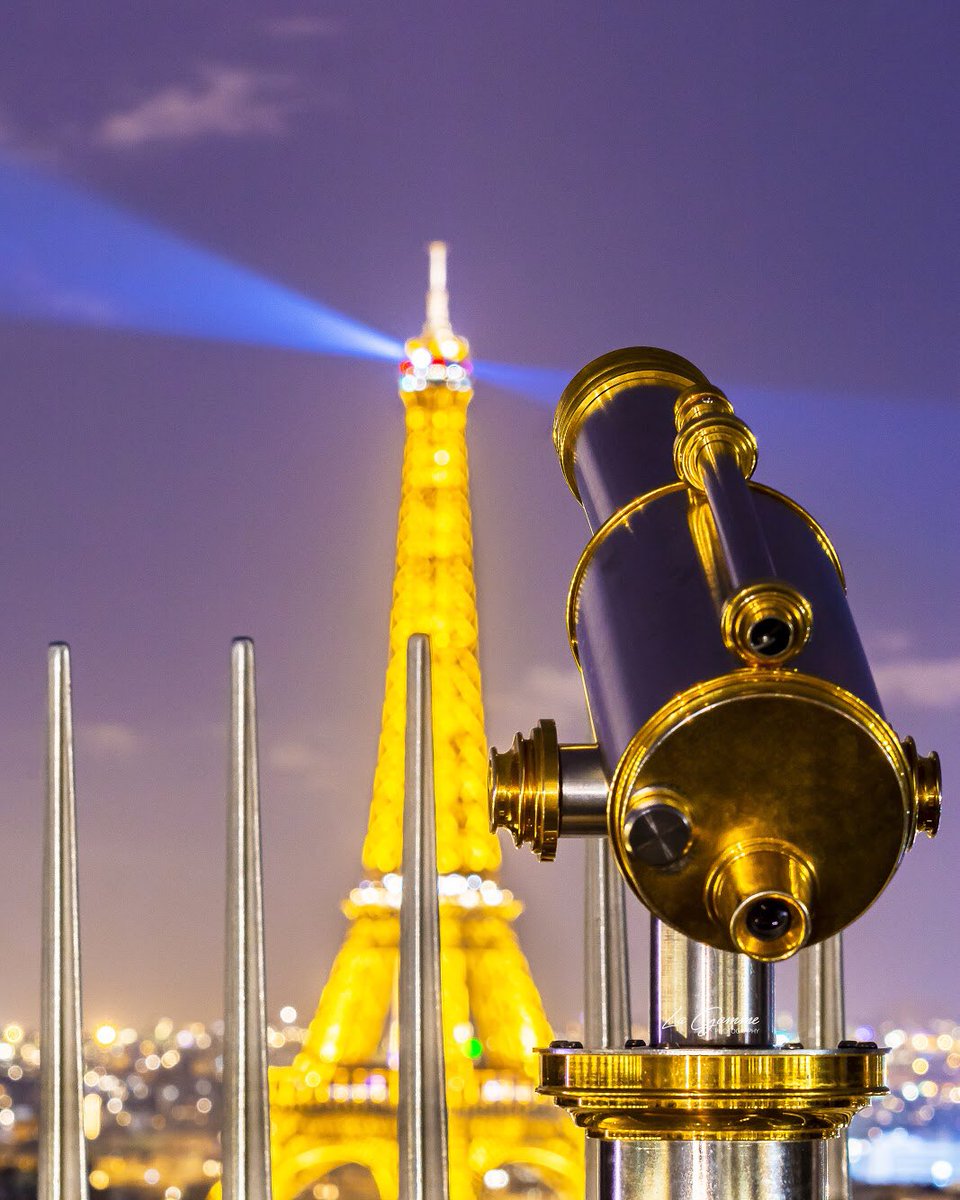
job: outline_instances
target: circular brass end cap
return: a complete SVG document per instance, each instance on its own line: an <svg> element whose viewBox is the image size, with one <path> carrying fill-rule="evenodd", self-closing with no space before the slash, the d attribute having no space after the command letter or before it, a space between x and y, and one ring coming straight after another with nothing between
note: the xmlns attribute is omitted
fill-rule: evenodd
<svg viewBox="0 0 960 1200"><path fill-rule="evenodd" d="M709 388L709 381L695 365L677 354L654 347L629 347L604 354L586 365L571 381L563 391L554 418L553 437L565 479L578 502L580 497L574 473L575 445L580 429L592 409L609 402L625 388L641 385L662 386L685 390L693 386Z"/></svg>
<svg viewBox="0 0 960 1200"><path fill-rule="evenodd" d="M641 789L632 797L631 805L624 819L624 834L632 856L638 861L650 866L666 868L678 861L689 848L692 835L690 822L681 796L667 788L650 787Z"/></svg>
<svg viewBox="0 0 960 1200"><path fill-rule="evenodd" d="M919 755L913 737L906 737L901 743L907 762L915 798L916 812L916 831L925 833L930 838L935 837L939 828L941 813L942 780L939 756L936 751L924 756Z"/></svg>
<svg viewBox="0 0 960 1200"><path fill-rule="evenodd" d="M725 601L721 614L721 633L726 647L743 661L752 665L779 665L794 657L807 644L812 630L813 614L809 601L795 588L782 580L761 580L740 589Z"/></svg>
<svg viewBox="0 0 960 1200"><path fill-rule="evenodd" d="M511 749L504 753L491 749L488 772L489 817L491 833L502 827L510 831L517 846L529 842L535 854L544 862L555 859L560 825L560 755L555 722L543 718L526 738L518 732Z"/></svg>
<svg viewBox="0 0 960 1200"><path fill-rule="evenodd" d="M729 931L731 940L739 951L761 961L774 962L789 957L804 945L810 933L810 909L813 887L811 871L799 854L785 843L760 840L737 848L720 866L708 887L708 901L717 918Z"/></svg>
<svg viewBox="0 0 960 1200"><path fill-rule="evenodd" d="M741 668L678 693L633 735L614 772L609 793L608 830L616 860L629 886L655 916L690 938L724 950L745 951L764 961L786 957L797 945L818 943L843 929L865 911L891 879L917 825L915 792L905 753L895 732L866 702L827 681L783 667ZM626 822L638 796L648 789L669 789L681 798L692 836L684 854L667 868L647 863L632 851ZM745 900L780 902L787 910L786 917L770 905L752 913Z"/></svg>

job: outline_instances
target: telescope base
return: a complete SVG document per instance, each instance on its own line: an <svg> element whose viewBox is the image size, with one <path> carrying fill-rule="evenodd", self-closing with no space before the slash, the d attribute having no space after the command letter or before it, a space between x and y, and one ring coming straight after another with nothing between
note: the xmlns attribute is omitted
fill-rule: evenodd
<svg viewBox="0 0 960 1200"><path fill-rule="evenodd" d="M766 1200L826 1200L825 1142L721 1141L632 1141L611 1140L599 1143L599 1200L742 1200L744 1196Z"/></svg>

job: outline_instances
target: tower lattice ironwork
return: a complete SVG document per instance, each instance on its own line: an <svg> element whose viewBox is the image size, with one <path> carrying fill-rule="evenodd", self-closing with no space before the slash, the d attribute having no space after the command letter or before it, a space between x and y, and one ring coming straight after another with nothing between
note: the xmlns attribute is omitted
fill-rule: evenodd
<svg viewBox="0 0 960 1200"><path fill-rule="evenodd" d="M405 647L412 632L431 636L443 1020L450 1126L451 1200L508 1194L536 1183L564 1198L583 1194L582 1134L550 1104L535 1096L532 1050L552 1038L542 1003L512 925L522 906L498 881L500 846L488 828L486 808L486 746L477 649L478 638L465 430L468 404L473 394L468 342L453 332L449 318L444 244L432 243L426 322L421 336L408 341L399 379L406 429L384 705L368 828L363 848L364 877L342 906L349 924L301 1052L291 1066L270 1072L275 1200L344 1200L351 1167L382 1200L395 1200L398 1186L396 1128L397 1075L396 1012L404 755Z"/></svg>

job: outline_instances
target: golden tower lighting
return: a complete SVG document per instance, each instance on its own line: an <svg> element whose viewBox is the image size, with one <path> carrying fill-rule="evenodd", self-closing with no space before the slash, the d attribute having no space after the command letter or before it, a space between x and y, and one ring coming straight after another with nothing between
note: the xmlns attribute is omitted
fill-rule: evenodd
<svg viewBox="0 0 960 1200"><path fill-rule="evenodd" d="M413 632L429 634L433 659L433 725L440 909L443 1024L450 1126L450 1200L502 1195L535 1181L560 1197L580 1196L583 1188L582 1135L548 1103L536 1097L534 1049L551 1041L543 1005L511 925L522 907L499 883L500 845L489 831L486 807L486 743L477 651L478 635L465 431L467 408L473 394L468 342L452 331L446 282L446 245L436 241L430 245L430 280L423 333L407 342L399 377L406 427L384 706L368 827L363 849L364 877L342 906L350 923L301 1052L291 1066L271 1071L274 1200L395 1199L398 1190L396 1013L404 756L406 642Z"/></svg>

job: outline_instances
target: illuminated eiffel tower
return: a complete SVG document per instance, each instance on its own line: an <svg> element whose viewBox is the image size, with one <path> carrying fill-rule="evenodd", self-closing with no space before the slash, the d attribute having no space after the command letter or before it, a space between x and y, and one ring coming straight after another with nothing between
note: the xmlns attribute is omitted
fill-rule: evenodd
<svg viewBox="0 0 960 1200"><path fill-rule="evenodd" d="M363 861L365 876L342 906L350 923L302 1049L292 1066L271 1071L274 1200L395 1200L398 1191L396 1125L397 1078L396 1017L404 751L406 641L413 632L427 632L432 642L434 727L444 1040L450 1120L451 1200L534 1191L566 1197L583 1195L582 1135L552 1104L535 1098L532 1048L548 1043L551 1033L539 995L511 924L522 907L499 883L500 845L488 829L486 805L486 747L477 650L477 625L465 429L467 407L473 394L468 344L450 326L444 243L430 246L430 283L424 332L408 342L399 382L407 419L383 717Z"/></svg>

